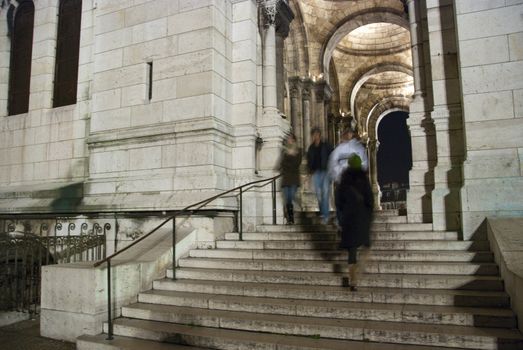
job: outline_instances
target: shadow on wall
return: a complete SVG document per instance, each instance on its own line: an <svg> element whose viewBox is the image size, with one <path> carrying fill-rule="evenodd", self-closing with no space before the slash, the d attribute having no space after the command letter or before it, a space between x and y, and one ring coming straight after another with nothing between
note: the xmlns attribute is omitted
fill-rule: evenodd
<svg viewBox="0 0 523 350"><path fill-rule="evenodd" d="M63 212L74 212L79 206L83 198L83 182L78 182L80 183L76 183L62 187L56 190L56 198L52 201L50 205L51 211L56 213Z"/></svg>
<svg viewBox="0 0 523 350"><path fill-rule="evenodd" d="M448 144L449 148L448 152L450 168L447 172L446 176L448 184L449 192L444 199L445 210L446 214L445 219L446 228L453 229L457 228L461 232L463 227L462 222L461 188L463 187L463 167L465 152L466 136L464 130L461 100L457 99L456 101L447 101L449 106L448 137L449 137ZM453 21L453 28L444 35L452 35L451 40L442 40L442 51L443 65L445 72L445 94L448 96L462 96L461 87L459 81L459 73L458 68L459 60L456 46L457 32L457 27L454 19ZM440 17L442 29L447 25L449 20L446 15ZM451 5L454 12L456 11L456 5Z"/></svg>

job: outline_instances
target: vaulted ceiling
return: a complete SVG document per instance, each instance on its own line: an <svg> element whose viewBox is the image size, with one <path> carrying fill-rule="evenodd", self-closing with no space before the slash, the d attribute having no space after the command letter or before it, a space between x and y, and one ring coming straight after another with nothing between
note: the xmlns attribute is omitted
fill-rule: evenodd
<svg viewBox="0 0 523 350"><path fill-rule="evenodd" d="M398 110L406 110L414 90L413 86L409 23L403 0L289 0L290 5L295 15L289 36L285 42L285 64L287 77L299 77L316 81L325 80L333 90L332 111L336 114L349 114L355 117L361 129L366 131L369 125L374 125L380 116L374 114L385 106Z"/></svg>

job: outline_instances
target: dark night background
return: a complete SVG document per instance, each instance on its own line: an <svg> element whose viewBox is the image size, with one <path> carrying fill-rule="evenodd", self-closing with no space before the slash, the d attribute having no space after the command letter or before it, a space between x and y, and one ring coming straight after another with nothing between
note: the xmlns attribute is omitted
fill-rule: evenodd
<svg viewBox="0 0 523 350"><path fill-rule="evenodd" d="M378 170L378 181L381 187L385 184L395 182L408 184L409 180L408 173L412 166L411 144L409 133L407 128L406 121L408 114L404 112L392 112L384 117L381 121L378 127L378 139L380 143L377 156Z"/></svg>

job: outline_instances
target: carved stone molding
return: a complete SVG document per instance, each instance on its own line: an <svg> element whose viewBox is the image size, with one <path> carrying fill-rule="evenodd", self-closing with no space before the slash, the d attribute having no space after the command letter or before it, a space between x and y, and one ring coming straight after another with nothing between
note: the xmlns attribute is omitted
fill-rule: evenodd
<svg viewBox="0 0 523 350"><path fill-rule="evenodd" d="M258 0L258 3L262 12L263 18L263 25L266 27L274 25L276 26L276 34L285 39L288 36L290 28L290 24L294 18L294 14L289 6L288 1L284 0Z"/></svg>

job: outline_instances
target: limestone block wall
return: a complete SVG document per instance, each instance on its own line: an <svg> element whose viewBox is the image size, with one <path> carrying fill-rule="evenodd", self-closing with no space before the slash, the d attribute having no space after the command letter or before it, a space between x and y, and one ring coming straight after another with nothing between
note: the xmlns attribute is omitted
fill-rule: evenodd
<svg viewBox="0 0 523 350"><path fill-rule="evenodd" d="M234 184L225 176L232 167L231 158L234 131L231 124L232 87L231 82L231 4L227 1L155 1L99 1L95 16L93 90L93 99L90 135L88 142L90 154L90 181L87 188L86 206L95 208L120 206L122 202L133 208L164 208L168 206L184 206L198 199L179 193L196 189L207 192L202 197L209 196L212 191L230 188Z"/></svg>
<svg viewBox="0 0 523 350"><path fill-rule="evenodd" d="M89 116L91 92L91 76L93 32L92 16L93 12L93 0L83 0L81 31L77 104L56 108L52 108L55 55L58 0L48 1L35 1L35 8L29 112L24 114L7 116L7 104L9 73L10 41L7 35L6 8L0 11L0 53L2 57L0 65L0 187L21 185L26 191L29 184L47 182L72 182L81 181L87 177L87 156L85 142Z"/></svg>
<svg viewBox="0 0 523 350"><path fill-rule="evenodd" d="M0 192L19 192L21 185L25 196L48 187L55 189L73 183L84 183L82 202L73 210L162 210L181 207L254 178L256 165L256 139L260 121L257 116L261 113L261 39L258 27L257 4L251 0L199 0L183 1L161 0L84 0L82 21L77 104L52 109L58 0L36 1L30 105L30 111L23 115L7 116L7 105L9 69L9 40L6 33L6 9L1 12L0 56L4 58L0 64ZM33 204L16 200L5 201L2 194L0 207L10 208L18 201L22 212ZM216 204L229 209L229 204Z"/></svg>
<svg viewBox="0 0 523 350"><path fill-rule="evenodd" d="M523 1L510 0L504 1L485 1L457 0L455 5L459 56L459 66L463 95L463 114L466 145L466 157L464 165L464 185L461 192L463 216L463 225L465 234L472 234L479 226L485 216L523 216L523 169L522 165L523 151L523 20Z"/></svg>

